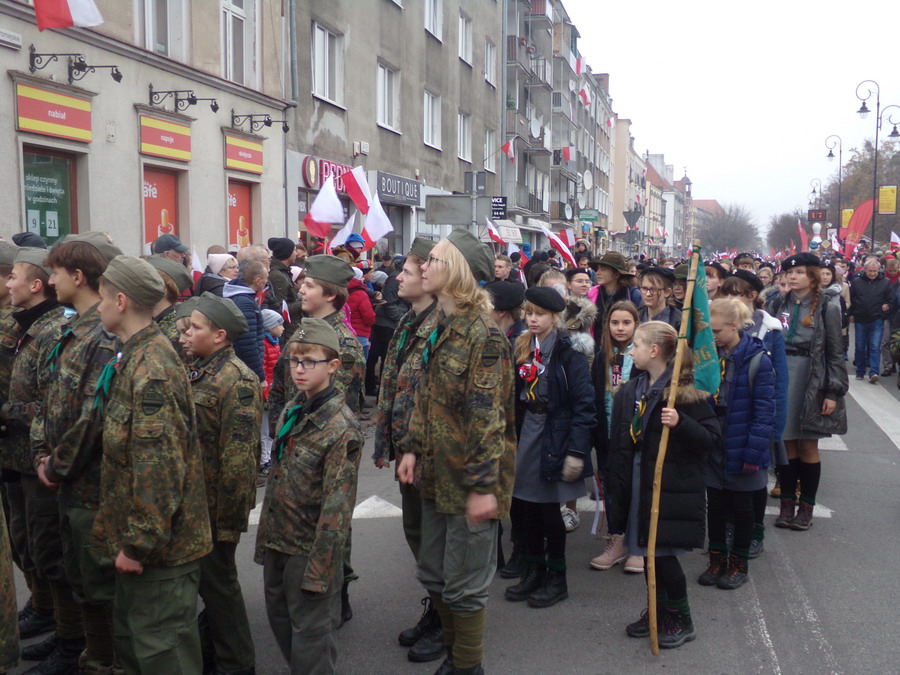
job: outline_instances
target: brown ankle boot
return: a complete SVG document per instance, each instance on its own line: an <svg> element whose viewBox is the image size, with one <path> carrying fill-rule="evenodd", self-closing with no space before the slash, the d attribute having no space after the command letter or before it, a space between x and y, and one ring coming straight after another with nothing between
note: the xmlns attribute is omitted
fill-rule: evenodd
<svg viewBox="0 0 900 675"><path fill-rule="evenodd" d="M780 500L780 512L775 522L775 526L781 528L790 529L795 516L795 502L793 496L789 498Z"/></svg>
<svg viewBox="0 0 900 675"><path fill-rule="evenodd" d="M814 505L807 502L801 501L796 515L791 522L790 527L793 530L804 531L810 529L813 523L813 513Z"/></svg>

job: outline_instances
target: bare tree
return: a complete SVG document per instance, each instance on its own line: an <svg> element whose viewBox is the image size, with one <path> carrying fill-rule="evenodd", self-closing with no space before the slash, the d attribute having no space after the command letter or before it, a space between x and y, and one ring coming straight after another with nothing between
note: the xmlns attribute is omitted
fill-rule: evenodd
<svg viewBox="0 0 900 675"><path fill-rule="evenodd" d="M748 209L741 205L735 204L726 204L720 213L714 213L698 227L698 234L706 251L722 251L735 248L741 251L758 249L759 243L759 232Z"/></svg>

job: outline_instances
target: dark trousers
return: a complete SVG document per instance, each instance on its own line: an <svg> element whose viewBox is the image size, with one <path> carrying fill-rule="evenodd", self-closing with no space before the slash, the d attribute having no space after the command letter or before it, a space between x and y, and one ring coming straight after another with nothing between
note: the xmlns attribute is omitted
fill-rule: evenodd
<svg viewBox="0 0 900 675"><path fill-rule="evenodd" d="M520 500L525 548L524 553L530 556L547 556L548 560L565 560L566 531L560 508L558 503L536 503Z"/></svg>
<svg viewBox="0 0 900 675"><path fill-rule="evenodd" d="M733 522L735 527L734 543L733 547L736 554L746 558L748 553L754 528L754 491L741 492L707 487L707 512L710 549L724 552L726 548L726 522Z"/></svg>
<svg viewBox="0 0 900 675"><path fill-rule="evenodd" d="M396 328L376 325L372 328L369 351L366 363L365 386L365 391L366 395L374 395L376 392L376 366L381 358L382 364L378 368L378 377L383 367L383 358L387 358L387 348Z"/></svg>
<svg viewBox="0 0 900 675"><path fill-rule="evenodd" d="M677 556L657 556L655 560L657 591L657 597L663 597L669 600L680 600L687 597L687 588L685 576ZM644 556L644 573L646 581L649 568L648 559Z"/></svg>
<svg viewBox="0 0 900 675"><path fill-rule="evenodd" d="M415 560L418 561L421 541L422 519L422 504L420 492L415 485L399 483L401 496L402 514L402 522L405 538Z"/></svg>
<svg viewBox="0 0 900 675"><path fill-rule="evenodd" d="M67 584L64 571L59 508L56 492L42 485L36 475L21 474L21 486L25 501L28 555L31 557L38 575L54 584Z"/></svg>

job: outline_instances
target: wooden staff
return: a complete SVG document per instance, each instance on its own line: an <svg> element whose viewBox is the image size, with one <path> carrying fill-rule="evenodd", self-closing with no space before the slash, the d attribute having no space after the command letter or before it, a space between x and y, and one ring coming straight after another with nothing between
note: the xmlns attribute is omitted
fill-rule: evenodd
<svg viewBox="0 0 900 675"><path fill-rule="evenodd" d="M654 471L650 521L647 548L648 614L650 633L650 644L653 655L659 655L658 632L658 621L656 601L656 572L655 557L658 526L662 474L670 433L670 427L663 425L659 448ZM684 351L688 348L687 331L689 325L699 257L700 240L694 240L685 298L682 313L682 318L669 391L667 408L675 408L684 356Z"/></svg>

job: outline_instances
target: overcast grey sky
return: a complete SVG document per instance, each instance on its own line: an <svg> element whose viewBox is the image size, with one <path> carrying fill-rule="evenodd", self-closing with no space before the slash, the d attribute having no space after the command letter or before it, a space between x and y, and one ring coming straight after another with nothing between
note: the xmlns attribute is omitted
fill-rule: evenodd
<svg viewBox="0 0 900 675"><path fill-rule="evenodd" d="M594 73L609 72L613 107L619 117L630 118L637 152L664 153L679 179L685 166L693 183L694 197L741 204L750 209L763 233L772 215L806 206L812 178L826 181L837 174L837 160L829 164L824 139L833 132L843 139L844 159L875 132L874 114L862 121L856 113L861 103L854 94L859 81L873 78L881 87L881 105L900 104L900 56L896 36L900 22L900 4L867 0L840 3L833 0L760 0L749 4L715 0L648 0L642 3L611 2L606 0L564 0L564 5L580 33L579 48ZM891 130L885 114L880 137L885 139ZM867 105L874 111L874 95Z"/></svg>

